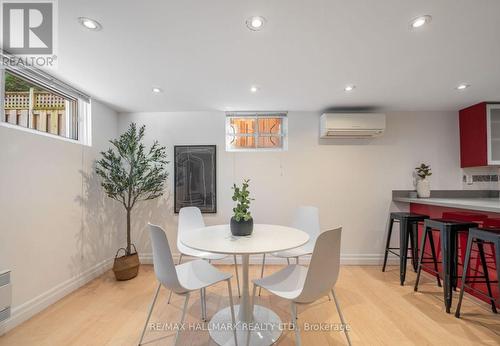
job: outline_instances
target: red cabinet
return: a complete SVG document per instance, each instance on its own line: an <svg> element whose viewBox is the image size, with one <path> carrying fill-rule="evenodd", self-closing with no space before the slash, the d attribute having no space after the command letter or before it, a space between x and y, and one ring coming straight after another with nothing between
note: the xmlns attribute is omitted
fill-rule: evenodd
<svg viewBox="0 0 500 346"><path fill-rule="evenodd" d="M496 165L500 165L500 104L496 103L492 103L482 102L459 111L460 143L460 151L461 167L472 167Z"/></svg>

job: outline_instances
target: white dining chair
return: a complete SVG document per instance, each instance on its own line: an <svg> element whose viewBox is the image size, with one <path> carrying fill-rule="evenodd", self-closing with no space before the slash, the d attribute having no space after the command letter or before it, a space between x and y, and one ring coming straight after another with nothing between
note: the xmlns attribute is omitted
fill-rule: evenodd
<svg viewBox="0 0 500 346"><path fill-rule="evenodd" d="M182 235L189 231L205 227L205 225L202 214L199 208L195 207L185 207L180 209L179 214L177 242L177 247L180 254L178 264L181 264L182 258L183 256L187 256L200 258L210 261L223 259L227 257L227 255L200 251L185 246L181 241ZM236 255L233 256L237 283L238 295L241 298L239 278ZM170 292L167 303L170 303L172 292ZM202 298L204 306L204 292Z"/></svg>
<svg viewBox="0 0 500 346"><path fill-rule="evenodd" d="M253 280L252 308L254 306L256 297L256 287L262 288L277 296L290 301L291 305L292 322L295 330L296 344L301 346L300 332L297 325L297 304L309 304L327 295L331 292L341 321L348 344L351 345L351 343L339 302L335 294L334 287L338 278L340 267L340 256L341 228L327 231L320 234L316 242L309 267L305 267L297 264L289 265L275 273L269 276L259 279Z"/></svg>
<svg viewBox="0 0 500 346"><path fill-rule="evenodd" d="M153 252L153 259L154 271L159 283L150 306L145 324L140 338L139 345L141 345L155 304L162 285L170 289L177 294L185 297L179 328L177 328L174 344L176 346L178 339L180 330L184 321L188 303L190 297L190 293L197 290L201 291L207 287L223 281L227 281L231 314L233 325L235 324L235 317L231 285L231 281L232 274L221 272L204 260L198 259L175 266L167 238L162 228L156 225L148 224L150 229L150 235ZM236 328L234 328L234 338L235 344L237 343L236 334Z"/></svg>
<svg viewBox="0 0 500 346"><path fill-rule="evenodd" d="M319 211L317 207L311 206L300 206L296 210L292 224L292 227L299 229L309 234L309 240L307 243L300 247L289 250L273 253L271 254L276 257L285 258L290 265L290 258L295 258L297 265L299 262L299 257L312 254L316 240L320 233ZM263 255L261 270L261 279L264 275L264 270L265 266L266 254ZM261 289L259 287L259 297L261 293Z"/></svg>

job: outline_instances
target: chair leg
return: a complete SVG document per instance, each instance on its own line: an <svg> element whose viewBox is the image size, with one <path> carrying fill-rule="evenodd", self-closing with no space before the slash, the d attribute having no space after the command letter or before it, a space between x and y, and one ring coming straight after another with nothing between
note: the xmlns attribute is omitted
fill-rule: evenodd
<svg viewBox="0 0 500 346"><path fill-rule="evenodd" d="M237 287L238 291L238 295L241 299L240 286L239 277L238 268L237 259L236 255L233 255L234 261L235 271L236 275Z"/></svg>
<svg viewBox="0 0 500 346"><path fill-rule="evenodd" d="M170 303L172 295L172 290L170 290L170 291L167 303L168 304ZM179 257L179 259L177 264L178 266L181 262L183 254L181 253Z"/></svg>
<svg viewBox="0 0 500 346"><path fill-rule="evenodd" d="M438 261L435 248L433 234L431 233L433 232L429 233L429 243L431 250L431 254L433 259L434 269L435 270L437 274L436 275L437 283L438 287L441 287L441 282L438 269L437 261Z"/></svg>
<svg viewBox="0 0 500 346"><path fill-rule="evenodd" d="M237 337L236 322L235 318L234 305L232 293L231 283L230 279L227 280L228 286L229 298L230 304L231 316L232 322L232 326L235 344L236 346L237 344Z"/></svg>
<svg viewBox="0 0 500 346"><path fill-rule="evenodd" d="M261 276L259 277L263 278L264 271L265 261L266 255L264 252L263 256L261 270ZM261 287L259 287L259 294L258 294L260 297L261 293Z"/></svg>
<svg viewBox="0 0 500 346"><path fill-rule="evenodd" d="M387 261L389 248L390 246L390 242L391 238L394 219L390 218L388 229L388 235L387 237L385 250L384 259L383 265L382 272L385 272L386 265Z"/></svg>
<svg viewBox="0 0 500 346"><path fill-rule="evenodd" d="M483 271L487 287L489 297L491 297L491 303L492 311L493 313L497 313L496 305L493 296L491 285L489 277L488 268L486 263L486 259L484 251L484 247L482 241L478 241L477 244L478 248Z"/></svg>
<svg viewBox="0 0 500 346"><path fill-rule="evenodd" d="M298 326L297 321L296 304L292 301L291 300L291 305L292 323L294 327L296 340L295 344L300 346L301 344L301 340L300 331Z"/></svg>
<svg viewBox="0 0 500 346"><path fill-rule="evenodd" d="M190 295L189 291L186 295L182 313L179 327L176 332L175 340L174 341L174 345L177 345L180 329L181 329L184 322L186 312L189 299Z"/></svg>
<svg viewBox="0 0 500 346"><path fill-rule="evenodd" d="M423 233L422 238L420 249L420 255L418 264L417 273L414 289L414 291L418 291L418 287L422 266L422 262L424 254L426 239L429 232L428 233L428 228L425 228ZM432 234L429 235L432 236Z"/></svg>
<svg viewBox="0 0 500 346"><path fill-rule="evenodd" d="M495 251L495 256L497 275L497 287L498 291L496 292L500 292L500 242L497 241L494 245Z"/></svg>
<svg viewBox="0 0 500 346"><path fill-rule="evenodd" d="M147 328L147 325L149 321L155 304L161 287L161 283L159 283L149 309L147 318L143 329L141 335L138 345L141 345Z"/></svg>
<svg viewBox="0 0 500 346"><path fill-rule="evenodd" d="M340 306L340 305L336 296L333 287L331 291L334 299L335 304L337 309L337 311L341 320L346 338L348 342L348 345L351 346L351 342L349 334L348 335L347 325L345 322Z"/></svg>
<svg viewBox="0 0 500 346"><path fill-rule="evenodd" d="M461 283L461 287L458 301L455 313L455 317L458 318L460 317L460 312L464 291L466 278L469 265L470 257L472 246L472 237L469 233L466 251L466 254L463 266L463 270Z"/></svg>
<svg viewBox="0 0 500 346"><path fill-rule="evenodd" d="M406 276L408 251L409 233L410 230L408 226L411 226L407 220L400 221L400 229L401 227L400 234L400 285L403 286L405 281Z"/></svg>
<svg viewBox="0 0 500 346"><path fill-rule="evenodd" d="M411 253L412 257L411 261L415 273L417 271L418 259L418 222L413 222L412 225L410 233L411 247Z"/></svg>
<svg viewBox="0 0 500 346"><path fill-rule="evenodd" d="M201 320L204 322L208 321L207 320L206 301L206 288L201 288L200 291L201 310Z"/></svg>

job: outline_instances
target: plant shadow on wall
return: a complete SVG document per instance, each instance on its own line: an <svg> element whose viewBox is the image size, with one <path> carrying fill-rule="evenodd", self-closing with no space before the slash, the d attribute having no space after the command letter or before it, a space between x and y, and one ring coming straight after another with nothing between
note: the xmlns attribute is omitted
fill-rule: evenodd
<svg viewBox="0 0 500 346"><path fill-rule="evenodd" d="M137 203L154 200L163 195L168 174L166 167L169 162L166 158L166 148L155 141L148 150L142 142L145 134L145 125L137 129L136 123L131 123L127 131L118 138L110 141L114 148L101 152L102 158L96 162L95 172L101 177L101 185L109 198L114 199L122 205L126 212L126 247L118 249L114 260L113 269L117 280L127 280L137 276L139 268L139 259L136 247L131 241L132 211ZM122 256L119 255L122 250Z"/></svg>
<svg viewBox="0 0 500 346"><path fill-rule="evenodd" d="M80 170L82 178L82 195L76 197L76 201L80 204L83 214L81 220L80 230L76 236L77 254L72 257L72 273L75 275L84 271L110 258L113 253L116 243L117 232L119 221L120 206L107 198L106 194L102 191L99 178L95 172L89 173Z"/></svg>

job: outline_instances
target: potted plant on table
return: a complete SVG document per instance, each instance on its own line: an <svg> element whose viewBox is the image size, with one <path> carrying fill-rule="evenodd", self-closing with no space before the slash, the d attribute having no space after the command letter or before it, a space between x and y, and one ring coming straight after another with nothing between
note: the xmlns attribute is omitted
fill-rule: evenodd
<svg viewBox="0 0 500 346"><path fill-rule="evenodd" d="M131 123L127 131L118 138L110 141L116 151L110 148L105 152L101 152L102 158L96 162L96 172L102 179L101 184L105 191L107 196L120 202L126 210L126 221L127 243L126 248L118 249L113 266L113 270L117 280L127 280L137 276L140 262L135 246L131 241L131 212L137 202L155 199L163 194L165 182L168 176L165 166L169 163L166 159L166 148L159 145L156 140L147 151L142 141L145 131L145 125L138 130L135 123ZM117 256L121 250L125 251L122 257Z"/></svg>
<svg viewBox="0 0 500 346"><path fill-rule="evenodd" d="M415 168L417 177L416 186L417 190L417 194L419 198L429 198L430 196L430 180L427 178L432 175L431 169L429 165L422 163L420 166Z"/></svg>
<svg viewBox="0 0 500 346"><path fill-rule="evenodd" d="M253 219L249 210L251 200L254 200L248 196L251 194L248 190L250 180L246 179L243 183L241 187L239 187L234 183L232 188L234 192L232 199L237 203L233 209L234 215L230 221L230 225L231 233L235 236L246 236L251 234L253 230Z"/></svg>

